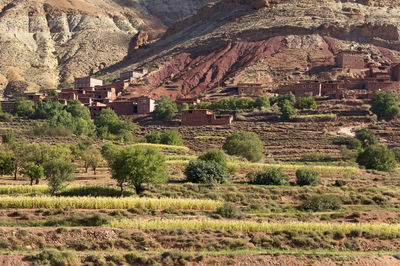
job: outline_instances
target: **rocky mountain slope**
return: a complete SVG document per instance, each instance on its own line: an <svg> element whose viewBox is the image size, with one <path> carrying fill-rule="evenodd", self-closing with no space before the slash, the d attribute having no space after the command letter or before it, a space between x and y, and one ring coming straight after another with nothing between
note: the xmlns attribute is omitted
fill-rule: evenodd
<svg viewBox="0 0 400 266"><path fill-rule="evenodd" d="M132 38L141 30L145 30L150 35L150 39L154 39L164 33L167 27L177 20L195 13L198 9L209 1L205 0L185 0L184 2L176 0L167 1L157 0L53 0L0 0L0 90L5 90L5 94L21 90L36 90L42 86L48 88L56 87L60 80L72 80L73 77L87 75L120 61L126 56Z"/></svg>
<svg viewBox="0 0 400 266"><path fill-rule="evenodd" d="M165 93L165 86L173 85L177 90L176 94L196 95L211 90L224 82L228 84L243 81L254 81L278 83L285 81L314 78L335 79L340 73L333 72L334 56L341 49L363 49L371 55L370 60L382 65L386 65L398 61L400 48L400 1L372 0L335 1L331 0L261 0L223 0L217 3L210 3L199 10L197 14L172 25L162 39L148 48L137 51L131 58L108 70L116 73L143 64L148 66L153 71L149 81L155 94Z"/></svg>

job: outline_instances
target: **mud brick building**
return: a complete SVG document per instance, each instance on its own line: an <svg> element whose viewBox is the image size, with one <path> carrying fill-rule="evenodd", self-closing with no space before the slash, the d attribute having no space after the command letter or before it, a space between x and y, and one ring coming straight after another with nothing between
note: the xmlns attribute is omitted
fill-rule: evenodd
<svg viewBox="0 0 400 266"><path fill-rule="evenodd" d="M366 54L362 51L344 50L339 53L336 58L338 68L342 68L357 69L362 69L366 68L365 55Z"/></svg>
<svg viewBox="0 0 400 266"><path fill-rule="evenodd" d="M196 104L200 103L200 99L196 97L191 97L193 98L177 98L175 102L176 102L177 105L183 105L181 104L186 103L190 105L198 105Z"/></svg>
<svg viewBox="0 0 400 266"><path fill-rule="evenodd" d="M298 83L283 85L279 86L278 90L279 94L286 94L291 92L292 93L297 97L303 96L308 93L312 93L313 96L321 96L322 92L322 85L320 82L311 80L309 81L303 81Z"/></svg>
<svg viewBox="0 0 400 266"><path fill-rule="evenodd" d="M15 101L1 101L1 105L2 109L3 112L12 113L14 111L15 107Z"/></svg>
<svg viewBox="0 0 400 266"><path fill-rule="evenodd" d="M103 85L103 81L98 79L96 79L89 77L86 77L82 78L76 78L75 81L74 85L75 89L86 88L93 88L96 86L101 86Z"/></svg>
<svg viewBox="0 0 400 266"><path fill-rule="evenodd" d="M241 97L258 97L263 95L265 90L263 86L263 84L257 83L238 83L237 85L238 95Z"/></svg>
<svg viewBox="0 0 400 266"><path fill-rule="evenodd" d="M125 81L133 79L137 79L142 77L149 73L147 69L137 69L133 71L130 71L124 72L120 74L120 81Z"/></svg>
<svg viewBox="0 0 400 266"><path fill-rule="evenodd" d="M140 114L144 114L153 112L155 108L155 100L145 96L137 98L137 113Z"/></svg>
<svg viewBox="0 0 400 266"><path fill-rule="evenodd" d="M195 126L216 125L229 125L231 124L233 120L233 116L231 115L216 115L210 111L208 110L198 109L194 109L196 110L188 110L182 111L182 118L181 123L182 125L191 126Z"/></svg>

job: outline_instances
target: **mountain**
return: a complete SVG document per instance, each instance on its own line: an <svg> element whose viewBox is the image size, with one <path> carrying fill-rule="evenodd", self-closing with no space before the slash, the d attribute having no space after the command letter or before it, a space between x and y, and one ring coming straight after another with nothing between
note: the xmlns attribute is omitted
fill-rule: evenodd
<svg viewBox="0 0 400 266"><path fill-rule="evenodd" d="M112 73L117 74L121 71L144 65L153 72L147 82L152 88L154 94L166 93L166 88L174 88L175 92L170 94L195 95L211 91L222 84L230 84L240 82L264 82L275 85L281 82L291 82L296 80L321 78L328 80L335 79L342 74L334 69L335 60L334 56L342 49L362 49L370 56L369 60L379 65L388 65L393 62L398 62L400 47L400 1L370 0L337 1L323 0L319 1L303 0L224 0L207 4L194 15L173 24L162 38L145 49L140 49L124 61L108 69Z"/></svg>
<svg viewBox="0 0 400 266"><path fill-rule="evenodd" d="M120 61L127 55L132 38L140 31L146 31L151 40L158 38L175 21L195 13L198 9L209 1L205 0L187 0L183 1L173 0L165 1L159 0L25 0L0 0L0 90L5 90L5 94L23 90L37 90L41 87L50 88L57 86L60 81L72 81L74 77L88 75Z"/></svg>

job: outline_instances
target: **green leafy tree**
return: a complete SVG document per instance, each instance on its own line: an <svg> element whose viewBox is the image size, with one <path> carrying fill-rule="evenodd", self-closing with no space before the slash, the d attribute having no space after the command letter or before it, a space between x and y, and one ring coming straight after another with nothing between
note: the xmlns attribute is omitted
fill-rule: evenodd
<svg viewBox="0 0 400 266"><path fill-rule="evenodd" d="M290 92L286 94L282 96L281 96L277 99L278 101L278 106L280 107L285 100L286 100L293 104L296 102L296 98L294 94L291 92Z"/></svg>
<svg viewBox="0 0 400 266"><path fill-rule="evenodd" d="M264 96L260 96L255 100L254 107L259 109L261 110L263 108L269 108L270 106L270 102L268 98Z"/></svg>
<svg viewBox="0 0 400 266"><path fill-rule="evenodd" d="M179 113L180 112L181 112L185 110L188 110L189 108L189 104L187 103L182 103L182 104L178 106Z"/></svg>
<svg viewBox="0 0 400 266"><path fill-rule="evenodd" d="M298 109L317 109L317 105L315 100L312 94L308 94L302 97L297 98L296 103L295 101L294 107Z"/></svg>
<svg viewBox="0 0 400 266"><path fill-rule="evenodd" d="M160 144L171 145L183 146L183 141L178 131L172 130L167 130L161 134Z"/></svg>
<svg viewBox="0 0 400 266"><path fill-rule="evenodd" d="M280 110L281 114L280 118L283 120L290 120L297 114L297 110L294 108L292 103L288 100L283 100L280 105Z"/></svg>
<svg viewBox="0 0 400 266"><path fill-rule="evenodd" d="M366 129L361 129L357 131L355 135L356 139L360 141L362 146L362 147L366 147L370 145L374 145L378 144L378 140L376 136L370 131Z"/></svg>
<svg viewBox="0 0 400 266"><path fill-rule="evenodd" d="M51 195L53 195L65 187L65 183L72 181L74 177L75 166L70 162L66 160L60 159L52 159L44 164L43 169L44 167L44 175L48 181L48 184L50 189Z"/></svg>
<svg viewBox="0 0 400 266"><path fill-rule="evenodd" d="M44 170L42 165L38 165L33 162L27 162L22 165L21 174L24 176L29 178L30 180L30 184L32 187L34 180L35 182L35 184L39 184L39 180L43 178L44 176Z"/></svg>
<svg viewBox="0 0 400 266"><path fill-rule="evenodd" d="M283 173L281 168L272 167L268 167L265 171L253 172L248 174L247 176L252 184L263 185L284 185L288 184L289 179L288 175L287 175Z"/></svg>
<svg viewBox="0 0 400 266"><path fill-rule="evenodd" d="M120 151L112 161L110 167L112 171L112 178L116 180L121 190L121 196L123 195L124 185L127 184L134 187L137 194L140 195L143 191L143 183L163 183L167 182L168 178L164 156L154 149L148 149L129 147Z"/></svg>
<svg viewBox="0 0 400 266"><path fill-rule="evenodd" d="M320 180L319 174L318 172L312 169L298 169L296 172L296 181L297 185L302 186L316 186L322 183L321 178Z"/></svg>
<svg viewBox="0 0 400 266"><path fill-rule="evenodd" d="M12 153L13 163L13 170L14 180L17 180L17 176L20 169L25 160L26 152L26 148L27 146L25 142L23 141L14 141L16 142L12 142L9 147Z"/></svg>
<svg viewBox="0 0 400 266"><path fill-rule="evenodd" d="M123 136L128 131L134 130L135 126L131 121L127 120L124 121L119 119L118 115L111 109L107 108L102 110L99 115L95 117L94 124L96 125L99 136L107 138L111 136L109 134Z"/></svg>
<svg viewBox="0 0 400 266"><path fill-rule="evenodd" d="M209 150L198 157L198 160L207 161L207 162L212 161L217 163L226 168L227 168L227 159L225 154L222 150L214 148Z"/></svg>
<svg viewBox="0 0 400 266"><path fill-rule="evenodd" d="M227 154L232 155L240 156L245 158L250 161L255 162L260 161L263 157L263 143L259 138L257 134L250 132L238 132L229 136L226 140L223 147Z"/></svg>
<svg viewBox="0 0 400 266"><path fill-rule="evenodd" d="M171 100L168 96L162 96L156 100L154 114L156 119L164 122L171 121L176 115L178 111L178 109L176 103Z"/></svg>
<svg viewBox="0 0 400 266"><path fill-rule="evenodd" d="M214 161L196 160L198 161L190 161L189 164L185 170L185 175L188 182L199 183L215 184L219 184L226 183L228 177L227 168Z"/></svg>
<svg viewBox="0 0 400 266"><path fill-rule="evenodd" d="M101 153L103 157L107 162L107 163L110 168L114 160L121 151L123 148L124 147L110 143L106 143L108 144L103 145L101 149Z"/></svg>
<svg viewBox="0 0 400 266"><path fill-rule="evenodd" d="M373 169L383 171L390 171L395 169L397 164L396 163L395 155L393 151L389 150L387 147L378 145L369 145L364 151L360 152L357 158L357 163L364 166L368 169Z"/></svg>
<svg viewBox="0 0 400 266"><path fill-rule="evenodd" d="M64 107L60 102L54 101L41 101L41 100L36 104L33 116L33 118L38 119L49 119L51 118L60 112Z"/></svg>
<svg viewBox="0 0 400 266"><path fill-rule="evenodd" d="M14 165L13 161L13 157L10 154L0 151L0 175L8 175L13 173Z"/></svg>
<svg viewBox="0 0 400 266"><path fill-rule="evenodd" d="M400 108L397 102L398 100L398 96L394 93L391 91L385 92L381 91L377 91L374 96L374 97L371 102L371 111L375 114L377 115L378 119L385 119L390 120L395 118L399 116L400 114Z"/></svg>
<svg viewBox="0 0 400 266"><path fill-rule="evenodd" d="M161 142L161 132L157 131L158 132L152 132L146 135L145 138L147 143L151 143L158 144Z"/></svg>
<svg viewBox="0 0 400 266"><path fill-rule="evenodd" d="M102 156L100 151L96 148L91 148L83 152L83 153L81 157L85 164L85 169L87 174L87 172L89 167L91 167L93 170L94 174L96 174L96 168L98 167L102 160Z"/></svg>
<svg viewBox="0 0 400 266"><path fill-rule="evenodd" d="M13 113L19 116L30 117L34 114L33 102L22 97L18 97L16 98L15 99L15 105Z"/></svg>

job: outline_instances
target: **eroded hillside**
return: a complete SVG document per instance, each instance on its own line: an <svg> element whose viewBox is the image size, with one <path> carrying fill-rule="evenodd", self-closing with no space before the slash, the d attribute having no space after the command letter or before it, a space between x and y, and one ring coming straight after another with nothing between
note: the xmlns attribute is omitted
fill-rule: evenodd
<svg viewBox="0 0 400 266"><path fill-rule="evenodd" d="M335 79L340 73L333 72L334 56L340 49L353 49L362 48L371 56L370 60L382 65L386 65L398 61L400 48L400 36L399 32L400 20L399 1L289 1L260 1L264 4L255 8L254 1L229 1L211 3L199 10L197 14L177 23L170 27L162 40L156 43L149 49L137 52L130 60L124 62L122 69L127 69L144 63L154 70L150 80L155 92L160 91L167 84L173 84L180 89L181 94L195 94L202 93L218 86L224 82L229 84L241 81L283 81L312 78Z"/></svg>
<svg viewBox="0 0 400 266"><path fill-rule="evenodd" d="M168 2L156 0L149 1L137 0L120 0L116 1L96 0L74 0L70 1L62 0L0 0L0 89L10 93L20 90L36 90L41 86L51 88L57 86L60 80L71 80L77 76L87 75L120 61L127 55L129 44L132 38L138 31L143 30L149 33L151 39L160 36L173 21L190 15L208 1L187 1L183 4L173 1Z"/></svg>

